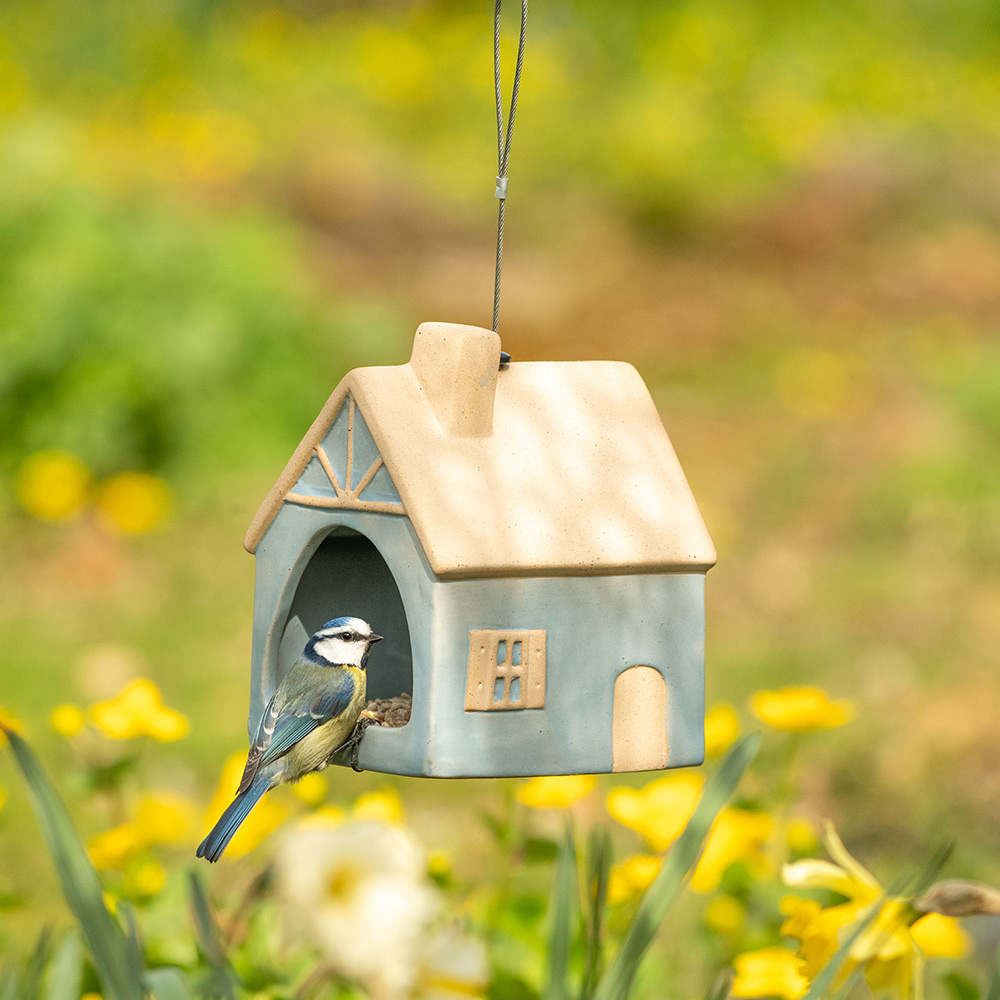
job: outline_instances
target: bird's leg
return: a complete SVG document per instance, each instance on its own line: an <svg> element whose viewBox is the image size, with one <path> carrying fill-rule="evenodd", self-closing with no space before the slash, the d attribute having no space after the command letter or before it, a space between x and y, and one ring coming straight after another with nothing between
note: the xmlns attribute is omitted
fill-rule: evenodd
<svg viewBox="0 0 1000 1000"><path fill-rule="evenodd" d="M358 764L361 741L365 732L370 725L381 725L381 721L369 716L360 717L348 742L353 745L351 756L351 765L354 770L358 772L362 771Z"/></svg>
<svg viewBox="0 0 1000 1000"><path fill-rule="evenodd" d="M382 725L378 719L368 716L361 716L358 721L351 735L331 756L335 756L347 748L351 748L350 764L353 769L359 772L363 770L358 765L358 761L361 741L367 728L372 725Z"/></svg>

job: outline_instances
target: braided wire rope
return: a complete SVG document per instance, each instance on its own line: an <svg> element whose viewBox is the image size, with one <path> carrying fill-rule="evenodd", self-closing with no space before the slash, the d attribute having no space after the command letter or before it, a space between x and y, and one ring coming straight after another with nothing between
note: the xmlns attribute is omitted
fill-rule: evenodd
<svg viewBox="0 0 1000 1000"><path fill-rule="evenodd" d="M505 132L504 122L500 59L500 32L502 0L496 0L494 24L494 69L497 127L498 168L496 196L499 200L493 316L493 330L498 333L505 206L508 188L507 174L524 54L527 14L527 0L522 1L518 50L511 97Z"/></svg>

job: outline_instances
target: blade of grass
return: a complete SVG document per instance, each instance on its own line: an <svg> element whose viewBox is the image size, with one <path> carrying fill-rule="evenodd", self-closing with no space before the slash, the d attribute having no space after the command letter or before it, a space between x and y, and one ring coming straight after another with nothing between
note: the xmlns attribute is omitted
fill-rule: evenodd
<svg viewBox="0 0 1000 1000"><path fill-rule="evenodd" d="M140 982L143 976L145 963L144 958L145 952L134 908L130 903L120 900L117 906L117 914L120 923L124 925L127 944L127 955L130 961L129 972L131 979L136 982Z"/></svg>
<svg viewBox="0 0 1000 1000"><path fill-rule="evenodd" d="M546 986L543 994L547 1000L569 1000L569 957L571 944L573 915L577 905L577 865L575 841L571 825L567 824L566 834L557 859L556 866L552 910L553 916L548 955Z"/></svg>
<svg viewBox="0 0 1000 1000"><path fill-rule="evenodd" d="M52 928L47 925L42 928L25 970L25 975L21 990L24 997L34 1000L39 996L43 976L51 955L52 947Z"/></svg>
<svg viewBox="0 0 1000 1000"><path fill-rule="evenodd" d="M23 1000L23 994L20 988L20 977L17 971L12 969L5 969L0 972L0 1000Z"/></svg>
<svg viewBox="0 0 1000 1000"><path fill-rule="evenodd" d="M155 1000L194 1000L193 994L189 990L179 970L172 968L162 968L146 972L143 978L146 989L151 992Z"/></svg>
<svg viewBox="0 0 1000 1000"><path fill-rule="evenodd" d="M193 869L189 869L189 888L197 940L204 955L212 970L211 980L213 989L217 995L227 1000L236 1000L234 985L217 926L200 875Z"/></svg>
<svg viewBox="0 0 1000 1000"><path fill-rule="evenodd" d="M730 800L747 768L757 753L761 738L759 733L752 733L736 744L708 780L700 801L685 829L666 855L661 871L641 897L635 916L624 934L620 948L611 965L601 978L594 994L594 1000L624 1000L627 996L641 961L687 876L698 860L705 840L718 813Z"/></svg>
<svg viewBox="0 0 1000 1000"><path fill-rule="evenodd" d="M79 937L75 931L70 931L64 936L57 949L49 968L45 989L43 993L44 1000L79 1000L80 990L83 967L83 960Z"/></svg>
<svg viewBox="0 0 1000 1000"><path fill-rule="evenodd" d="M603 950L602 943L603 923L611 863L611 839L605 828L594 828L590 834L587 856L586 880L587 903L587 923L585 969L581 997L586 1000L592 997L603 970Z"/></svg>
<svg viewBox="0 0 1000 1000"><path fill-rule="evenodd" d="M724 1000L729 996L733 977L731 970L724 970L717 975L711 984L706 994L705 1000Z"/></svg>
<svg viewBox="0 0 1000 1000"><path fill-rule="evenodd" d="M1000 1000L1000 945L995 950L992 965L992 971L990 980L984 1000Z"/></svg>
<svg viewBox="0 0 1000 1000"><path fill-rule="evenodd" d="M909 899L915 899L923 895L937 879L955 849L955 842L943 842L934 852L922 868L917 873L910 877L903 876L898 887L889 887L889 897L905 897Z"/></svg>
<svg viewBox="0 0 1000 1000"><path fill-rule="evenodd" d="M64 805L37 759L25 741L15 733L3 727L25 781L36 816L57 871L66 901L80 925L92 955L105 1000L142 1000L142 988L133 971L142 959L132 954L132 946L105 905L101 881L89 859Z"/></svg>

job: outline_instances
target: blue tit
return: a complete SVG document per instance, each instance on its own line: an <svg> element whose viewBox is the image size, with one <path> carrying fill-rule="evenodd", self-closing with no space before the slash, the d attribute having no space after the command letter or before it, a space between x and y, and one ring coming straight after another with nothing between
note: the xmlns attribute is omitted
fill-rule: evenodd
<svg viewBox="0 0 1000 1000"><path fill-rule="evenodd" d="M351 617L340 617L327 622L308 640L302 653L285 676L263 712L235 798L196 851L197 856L216 862L243 821L265 792L280 783L294 781L309 772L324 768L330 756L351 738L366 700L366 665L371 648L380 638L366 621Z"/></svg>

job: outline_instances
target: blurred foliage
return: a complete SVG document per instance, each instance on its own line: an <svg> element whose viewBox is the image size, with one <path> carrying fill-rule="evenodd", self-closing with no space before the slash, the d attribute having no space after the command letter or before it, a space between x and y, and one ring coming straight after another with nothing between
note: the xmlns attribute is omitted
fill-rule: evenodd
<svg viewBox="0 0 1000 1000"><path fill-rule="evenodd" d="M58 447L78 455L103 474L126 468L173 470L204 466L225 453L236 464L248 442L272 436L284 446L307 423L331 378L316 361L334 345L342 343L349 358L352 324L362 322L375 340L390 318L373 308L324 306L296 273L294 240L277 222L250 211L213 220L194 217L180 204L115 201L77 187L36 185L27 166L7 160L0 212L0 414L5 429L0 454L7 467L31 450Z"/></svg>
<svg viewBox="0 0 1000 1000"><path fill-rule="evenodd" d="M347 227L391 185L421 192L426 205L477 204L492 167L489 22L472 2L394 4L169 2L78 6L47 0L6 3L0 14L0 167L5 179L0 199L0 420L5 429L0 457L8 468L19 453L63 446L104 474L125 468L166 469L266 438L287 441L315 410L315 399L331 381L320 359L336 353L339 368L362 357L350 344L363 331L365 360L375 361L406 332L391 310L338 289L339 306L322 301L293 227L302 216L326 227ZM647 232L686 233L702 219L752 203L784 179L846 161L923 176L954 155L977 155L1000 140L999 22L992 4L975 0L902 8L890 3L798 4L705 0L660 5L567 0L534 8L511 184L534 194L543 226L570 198L609 199Z"/></svg>

